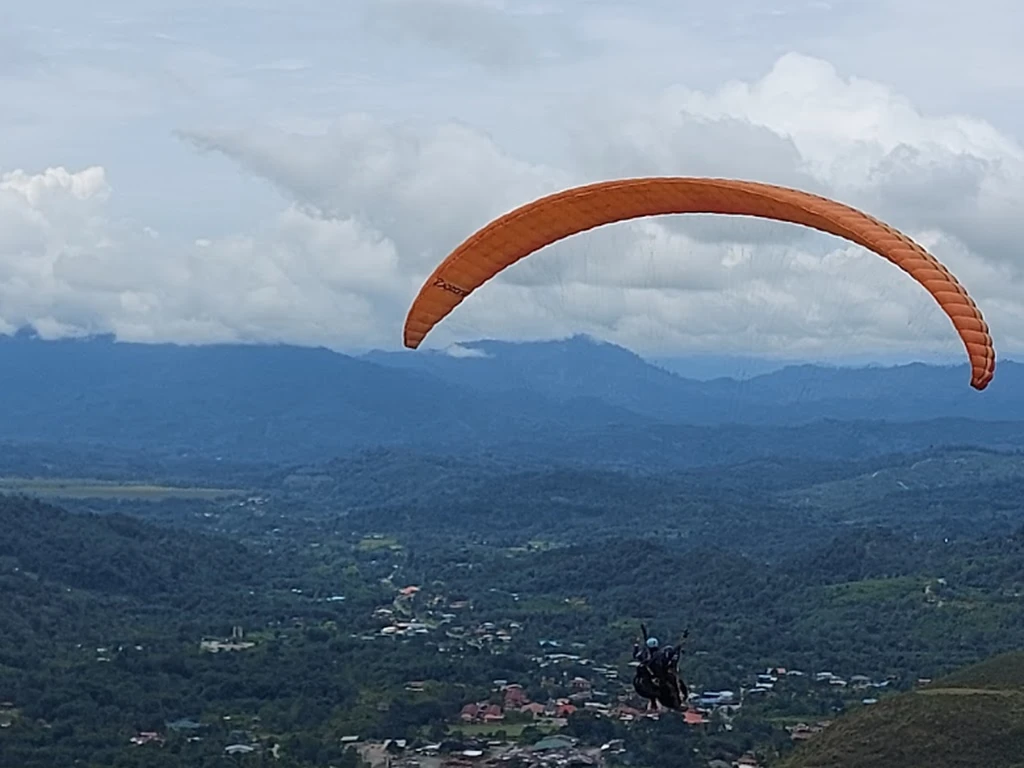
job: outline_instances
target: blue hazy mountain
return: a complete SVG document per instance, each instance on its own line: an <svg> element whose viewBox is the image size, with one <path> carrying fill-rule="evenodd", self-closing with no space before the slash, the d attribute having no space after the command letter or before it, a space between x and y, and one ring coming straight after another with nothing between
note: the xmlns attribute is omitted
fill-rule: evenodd
<svg viewBox="0 0 1024 768"><path fill-rule="evenodd" d="M795 451L803 431L810 440L800 451L814 454L816 444L833 451L878 452L894 441L911 449L957 443L1015 445L1024 438L1024 365L1003 362L990 389L980 394L968 388L966 367L903 366L892 368L837 369L795 365L746 380L720 379L698 381L680 377L622 348L581 337L546 343L477 342L459 357L431 352L374 352L357 358L323 349L276 345L177 346L118 343L107 337L49 342L20 335L0 338L0 442L106 446L171 455L215 455L238 460L309 461L371 447L405 447L474 455L487 450L527 456L630 463L673 449L683 465L718 458L757 458L776 450Z"/></svg>
<svg viewBox="0 0 1024 768"><path fill-rule="evenodd" d="M791 365L746 379L718 378L702 381L682 377L618 346L579 336L564 340L528 343L483 341L460 345L458 356L436 351L371 352L362 359L400 370L427 373L456 385L487 392L529 391L560 400L583 395L661 421L697 424L741 423L758 424L797 424L820 419L875 419L910 421L951 417L990 420L1024 420L1024 364L1000 362L996 379L983 394L970 389L967 365L933 366L919 363L887 367L827 367L812 365Z"/></svg>

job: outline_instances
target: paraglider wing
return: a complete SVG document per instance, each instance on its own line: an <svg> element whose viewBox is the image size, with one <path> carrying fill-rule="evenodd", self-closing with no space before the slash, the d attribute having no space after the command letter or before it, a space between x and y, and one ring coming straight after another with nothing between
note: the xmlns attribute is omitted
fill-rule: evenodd
<svg viewBox="0 0 1024 768"><path fill-rule="evenodd" d="M927 290L951 320L966 349L971 365L971 386L982 391L994 376L995 354L989 330L976 304L945 266L913 240L876 219L842 203L794 189L750 181L692 177L659 177L606 181L570 189L533 201L500 217L476 232L445 258L425 282L407 314L404 331L404 345L416 349L430 330L480 285L524 257L556 241L602 225L649 216L688 213L743 215L799 224L847 239L881 256L902 269Z"/></svg>

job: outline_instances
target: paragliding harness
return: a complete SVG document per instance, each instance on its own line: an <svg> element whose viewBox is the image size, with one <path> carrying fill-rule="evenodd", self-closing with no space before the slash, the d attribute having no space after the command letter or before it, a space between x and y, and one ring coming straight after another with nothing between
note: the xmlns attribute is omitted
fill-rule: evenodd
<svg viewBox="0 0 1024 768"><path fill-rule="evenodd" d="M647 647L648 633L645 624L641 624L643 647L633 682L634 688L639 695L650 701L657 701L668 709L679 710L683 708L688 694L685 684L680 681L678 675L678 660L682 653L682 643L688 636L688 629L684 631L679 644L666 653L667 648L660 648L653 652Z"/></svg>

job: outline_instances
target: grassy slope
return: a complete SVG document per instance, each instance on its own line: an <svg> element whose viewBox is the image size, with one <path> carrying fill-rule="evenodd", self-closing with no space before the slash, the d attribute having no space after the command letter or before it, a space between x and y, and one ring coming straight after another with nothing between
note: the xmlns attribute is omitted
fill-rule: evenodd
<svg viewBox="0 0 1024 768"><path fill-rule="evenodd" d="M779 768L875 768L881 766L905 768L963 768L978 766L1024 767L1024 652L1012 652L970 666L917 691L892 697L841 718L823 732L800 747Z"/></svg>

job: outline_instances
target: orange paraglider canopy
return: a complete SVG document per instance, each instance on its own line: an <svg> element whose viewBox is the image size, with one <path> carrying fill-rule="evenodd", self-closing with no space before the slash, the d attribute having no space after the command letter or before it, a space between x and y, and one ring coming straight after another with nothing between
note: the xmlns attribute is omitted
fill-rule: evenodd
<svg viewBox="0 0 1024 768"><path fill-rule="evenodd" d="M995 352L987 324L974 301L944 265L909 237L867 214L836 201L794 189L750 181L693 177L657 177L607 181L573 188L538 199L504 215L477 231L446 257L425 282L409 310L404 327L404 346L417 348L430 330L480 285L524 257L556 241L602 225L648 216L691 213L742 215L799 224L849 240L891 261L925 288L948 315L965 346L971 365L971 386L982 391L994 376Z"/></svg>

